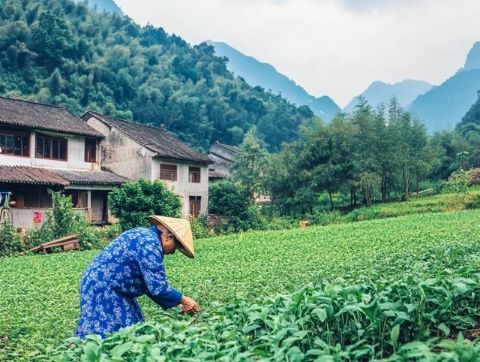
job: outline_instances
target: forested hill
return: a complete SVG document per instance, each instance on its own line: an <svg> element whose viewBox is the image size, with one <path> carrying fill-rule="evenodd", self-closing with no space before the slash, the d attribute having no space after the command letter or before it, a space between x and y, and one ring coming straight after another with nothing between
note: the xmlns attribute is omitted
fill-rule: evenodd
<svg viewBox="0 0 480 362"><path fill-rule="evenodd" d="M222 42L214 42L208 41L207 43L212 45L218 55L227 57L229 60L227 64L228 69L242 77L250 84L254 86L258 85L275 93L279 93L285 98L298 105L306 105L310 108L325 121L329 121L333 119L335 115L341 111L337 104L328 96L315 97L309 94L292 80L280 73L271 65L267 63L263 63L253 57L245 55L229 45Z"/></svg>
<svg viewBox="0 0 480 362"><path fill-rule="evenodd" d="M123 13L119 6L112 0L80 0L76 0L74 1L80 2L84 2L84 1L88 4L93 8L95 8L99 11L104 11L116 13L123 15Z"/></svg>
<svg viewBox="0 0 480 362"><path fill-rule="evenodd" d="M89 109L124 118L132 118L157 126L163 125L191 145L205 149L216 140L230 144L239 144L247 130L255 125L260 136L272 151L278 150L284 141L291 141L297 137L299 125L313 117L313 112L307 107L295 107L280 96L271 94L258 87L250 86L227 70L225 59L215 56L213 47L203 44L192 47L177 35L168 35L162 28L140 27L130 19L116 14L96 13L83 3L77 4L69 0L7 0L0 2L0 94L12 97L26 98L47 103L63 105L71 111L79 115Z"/></svg>

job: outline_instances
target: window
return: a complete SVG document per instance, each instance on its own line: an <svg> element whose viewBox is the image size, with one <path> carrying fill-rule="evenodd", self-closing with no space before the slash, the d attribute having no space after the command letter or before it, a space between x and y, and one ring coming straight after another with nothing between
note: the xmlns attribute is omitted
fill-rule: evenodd
<svg viewBox="0 0 480 362"><path fill-rule="evenodd" d="M160 179L162 180L177 181L177 167L176 165L164 164L160 164Z"/></svg>
<svg viewBox="0 0 480 362"><path fill-rule="evenodd" d="M57 160L67 160L67 140L65 139L54 137L41 135L37 135L36 138L35 157L40 158L52 159Z"/></svg>
<svg viewBox="0 0 480 362"><path fill-rule="evenodd" d="M86 138L85 141L85 162L96 162L96 139L92 138Z"/></svg>
<svg viewBox="0 0 480 362"><path fill-rule="evenodd" d="M189 196L189 215L190 215L195 218L196 218L200 215L201 205L201 196Z"/></svg>
<svg viewBox="0 0 480 362"><path fill-rule="evenodd" d="M200 167L191 167L190 165L189 170L189 182L194 183L200 183Z"/></svg>
<svg viewBox="0 0 480 362"><path fill-rule="evenodd" d="M29 144L30 138L29 134L25 133L18 132L5 130L0 130L0 153L2 154L29 157L30 153L30 149Z"/></svg>

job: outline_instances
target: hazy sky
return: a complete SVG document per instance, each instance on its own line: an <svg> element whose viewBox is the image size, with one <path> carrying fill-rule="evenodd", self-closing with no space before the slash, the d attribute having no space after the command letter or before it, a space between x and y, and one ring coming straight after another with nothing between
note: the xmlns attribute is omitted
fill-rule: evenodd
<svg viewBox="0 0 480 362"><path fill-rule="evenodd" d="M206 40L223 41L244 53L270 64L315 96L329 95L342 107L367 87L374 79L391 83L406 79L424 80L438 85L463 65L467 53L475 41L480 40L480 0L235 0L115 0L124 12L142 25L149 23L162 27L169 33L175 33L194 45Z"/></svg>

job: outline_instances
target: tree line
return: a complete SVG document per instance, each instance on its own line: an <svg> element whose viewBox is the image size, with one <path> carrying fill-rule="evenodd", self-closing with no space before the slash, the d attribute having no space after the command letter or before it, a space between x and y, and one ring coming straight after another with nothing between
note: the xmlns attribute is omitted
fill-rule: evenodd
<svg viewBox="0 0 480 362"><path fill-rule="evenodd" d="M279 151L283 142L290 142L297 138L300 125L314 116L308 107L297 107L282 98L259 87L253 87L227 70L226 58L216 57L213 47L203 43L192 47L179 36L167 34L162 28L149 25L141 27L125 16L107 13L97 13L87 7L86 3L77 4L69 0L7 0L0 2L0 94L16 98L25 98L51 104L61 105L79 116L88 109L127 119L133 119L156 126L163 126L194 147L205 150L216 141L237 145L252 126L256 126L259 135L270 151Z"/></svg>
<svg viewBox="0 0 480 362"><path fill-rule="evenodd" d="M294 216L310 214L325 207L350 209L360 205L369 205L375 202L385 202L393 200L408 200L411 195L426 188L437 187L456 170L480 166L480 117L480 100L474 105L454 131L445 131L429 136L423 123L401 108L397 100L393 99L386 105L374 109L362 98L352 114L340 114L328 125L317 119L303 125L298 140L284 144L282 150L275 154L269 154L253 130L246 135L233 166L232 181L243 188L249 195L263 193L270 194L274 211L280 214Z"/></svg>

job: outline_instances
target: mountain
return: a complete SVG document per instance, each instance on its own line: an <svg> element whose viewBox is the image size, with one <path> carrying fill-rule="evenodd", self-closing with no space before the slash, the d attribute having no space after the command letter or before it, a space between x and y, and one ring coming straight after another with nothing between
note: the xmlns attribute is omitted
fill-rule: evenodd
<svg viewBox="0 0 480 362"><path fill-rule="evenodd" d="M213 46L217 55L228 58L227 66L229 70L241 77L248 83L254 86L259 86L272 92L281 95L293 103L299 105L306 105L311 108L314 113L329 122L341 109L329 96L315 97L309 94L292 80L280 73L271 65L267 63L262 63L253 57L245 55L234 48L225 43L208 41L207 43Z"/></svg>
<svg viewBox="0 0 480 362"><path fill-rule="evenodd" d="M123 13L120 7L112 0L76 0L74 1L80 2L87 1L87 3L90 7L95 8L99 11L105 11L118 14L123 16Z"/></svg>
<svg viewBox="0 0 480 362"><path fill-rule="evenodd" d="M433 88L424 94L417 97L410 107L410 111L426 123L429 132L447 129L453 129L462 118L477 99L477 91L480 90L480 42L476 42L468 53L464 67L460 69L452 76L438 86Z"/></svg>
<svg viewBox="0 0 480 362"><path fill-rule="evenodd" d="M476 42L473 46L471 50L469 51L464 67L460 70L462 71L467 70L480 69L480 42Z"/></svg>
<svg viewBox="0 0 480 362"><path fill-rule="evenodd" d="M366 99L371 106L376 106L382 103L388 103L392 97L397 98L402 107L407 109L417 96L426 92L432 88L432 85L424 81L410 80L405 80L397 83L390 84L379 81L374 82L363 92L359 95ZM349 104L345 107L343 111L348 113L353 112L358 101L358 96L349 102Z"/></svg>
<svg viewBox="0 0 480 362"><path fill-rule="evenodd" d="M249 130L255 127L258 135L266 144L270 151L278 151L284 143L297 139L300 127L305 122L311 122L314 113L306 107L297 107L280 96L250 85L227 69L226 60L215 55L214 48L205 43L193 47L179 36L167 34L162 28L149 25L142 27L129 18L115 13L93 11L86 2L76 3L69 1L35 0L10 0L7 5L0 1L0 94L8 97L32 100L64 107L79 116L89 110L121 118L133 119L155 126L162 126L195 148L206 150L216 141L237 146Z"/></svg>

